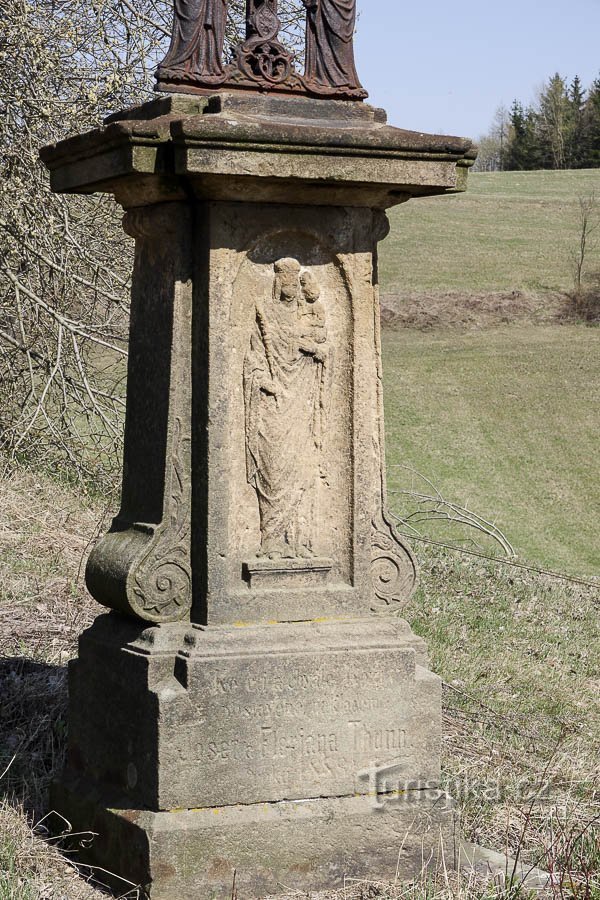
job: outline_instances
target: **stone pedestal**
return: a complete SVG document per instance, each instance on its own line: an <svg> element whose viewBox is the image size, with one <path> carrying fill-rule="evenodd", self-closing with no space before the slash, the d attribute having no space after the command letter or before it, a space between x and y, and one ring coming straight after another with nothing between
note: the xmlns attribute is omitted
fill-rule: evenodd
<svg viewBox="0 0 600 900"><path fill-rule="evenodd" d="M316 889L337 884L344 875L390 877L413 875L443 851L450 866L455 857L456 827L453 803L438 790L441 723L440 679L427 670L424 644L402 620L356 620L243 627L162 625L144 629L111 613L100 617L81 639L80 654L71 671L71 737L66 775L54 791L54 806L97 835L87 857L151 889L152 897L230 897L234 869L240 896L254 897L277 891L279 884Z"/></svg>
<svg viewBox="0 0 600 900"><path fill-rule="evenodd" d="M43 150L55 191L111 192L125 209L124 228L136 238L122 504L110 532L96 545L87 567L87 587L108 609L82 637L70 678L70 734L67 766L53 802L76 828L98 834L87 851L89 860L142 886L152 898L230 897L234 873L240 899L297 889L334 888L346 876L411 877L444 854L450 867L455 859L455 811L438 789L441 713L440 680L428 670L425 647L402 619L380 615L399 611L416 584L416 567L410 550L399 542L386 514L376 246L388 231L384 208L411 198L463 189L473 155L467 140L410 133L386 126L384 114L361 103L218 94L201 97L168 96L112 118L104 128Z"/></svg>

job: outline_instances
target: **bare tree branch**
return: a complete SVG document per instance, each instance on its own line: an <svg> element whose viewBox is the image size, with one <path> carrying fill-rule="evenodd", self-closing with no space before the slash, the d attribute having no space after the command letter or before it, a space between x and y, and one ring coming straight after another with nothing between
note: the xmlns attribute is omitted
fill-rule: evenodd
<svg viewBox="0 0 600 900"><path fill-rule="evenodd" d="M398 508L389 512L401 526L409 529L417 536L423 536L420 526L432 523L442 523L446 525L464 527L481 533L500 545L504 554L508 557L515 557L516 553L512 545L504 533L494 524L466 507L446 499L428 478L410 467L402 465L389 467L392 477L395 469L409 473L419 481L423 482L430 488L431 494L412 489L389 489L389 495L400 499Z"/></svg>

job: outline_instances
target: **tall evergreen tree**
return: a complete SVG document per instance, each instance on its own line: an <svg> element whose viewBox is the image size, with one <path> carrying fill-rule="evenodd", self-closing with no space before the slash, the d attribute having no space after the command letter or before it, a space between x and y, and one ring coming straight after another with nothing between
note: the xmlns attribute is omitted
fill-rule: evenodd
<svg viewBox="0 0 600 900"><path fill-rule="evenodd" d="M565 148L565 163L567 168L580 168L585 166L588 153L587 138L584 113L585 105L585 91L582 86L580 78L576 75L571 84L568 91L568 100L569 104L566 125Z"/></svg>
<svg viewBox="0 0 600 900"><path fill-rule="evenodd" d="M583 115L583 126L585 135L586 155L583 164L586 167L600 167L600 75L592 84L589 90Z"/></svg>
<svg viewBox="0 0 600 900"><path fill-rule="evenodd" d="M505 157L505 168L509 170L530 170L540 167L540 159L539 148L536 135L536 113L531 107L525 109L519 101L514 100L510 110L511 139Z"/></svg>
<svg viewBox="0 0 600 900"><path fill-rule="evenodd" d="M481 138L482 156L478 167L482 170L508 169L517 170L600 167L600 75L586 92L578 75L569 86L561 75L557 73L543 86L536 105L527 107L515 98L508 114L502 106L497 111L490 131Z"/></svg>

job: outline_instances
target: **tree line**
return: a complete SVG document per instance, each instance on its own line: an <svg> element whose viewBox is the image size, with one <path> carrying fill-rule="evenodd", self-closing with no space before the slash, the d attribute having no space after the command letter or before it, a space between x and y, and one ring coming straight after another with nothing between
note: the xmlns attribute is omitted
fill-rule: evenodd
<svg viewBox="0 0 600 900"><path fill-rule="evenodd" d="M515 98L509 110L502 106L496 111L491 128L480 140L480 153L477 167L480 171L591 168L600 167L600 75L586 91L578 75L570 83L557 72L540 90L536 101L527 106Z"/></svg>

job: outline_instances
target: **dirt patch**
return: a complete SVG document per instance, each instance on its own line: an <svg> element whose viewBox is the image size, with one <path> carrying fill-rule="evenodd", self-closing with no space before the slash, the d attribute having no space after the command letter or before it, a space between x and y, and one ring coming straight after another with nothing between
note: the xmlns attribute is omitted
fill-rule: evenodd
<svg viewBox="0 0 600 900"><path fill-rule="evenodd" d="M577 317L569 294L558 292L539 294L515 290L508 292L488 292L466 293L458 291L436 292L409 292L400 294L382 293L381 298L381 318L384 326L412 328L427 330L439 328L456 328L462 330L475 330L511 324L563 324Z"/></svg>

